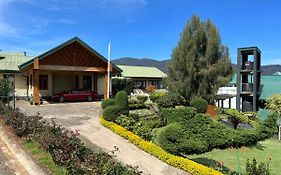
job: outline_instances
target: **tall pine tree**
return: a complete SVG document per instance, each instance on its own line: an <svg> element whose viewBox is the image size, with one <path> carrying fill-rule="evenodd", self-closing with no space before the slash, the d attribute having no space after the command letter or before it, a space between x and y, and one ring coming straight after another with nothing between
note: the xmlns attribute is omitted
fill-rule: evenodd
<svg viewBox="0 0 281 175"><path fill-rule="evenodd" d="M194 15L185 27L181 35L180 41L178 43L177 47L173 49L172 58L168 67L168 82L169 88L173 91L177 91L187 99L189 100L195 96L204 98L210 101L212 100L219 87L229 83L232 73L232 68L227 47L221 44L220 36L217 27L209 20L201 22L199 17Z"/></svg>

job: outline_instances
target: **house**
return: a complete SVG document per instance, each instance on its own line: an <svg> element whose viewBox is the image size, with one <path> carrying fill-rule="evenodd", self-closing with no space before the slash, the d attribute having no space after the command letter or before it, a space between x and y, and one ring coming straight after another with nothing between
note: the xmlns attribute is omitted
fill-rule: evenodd
<svg viewBox="0 0 281 175"><path fill-rule="evenodd" d="M133 79L135 84L134 87L134 88L139 89L145 89L147 85L152 85L156 87L157 89L161 89L164 88L163 82L163 78L165 78L168 76L156 67L138 66L121 65L117 65L122 71L121 77Z"/></svg>
<svg viewBox="0 0 281 175"><path fill-rule="evenodd" d="M271 75L262 75L261 78L261 83L260 88L261 90L259 100L260 106L262 107L266 99L274 94L281 94L281 74L279 75L275 73ZM226 108L231 108L236 109L236 96L237 92L236 87L236 74L234 74L231 81L230 82L228 87L220 87L217 93L216 98L216 106ZM250 76L249 79L251 78Z"/></svg>
<svg viewBox="0 0 281 175"><path fill-rule="evenodd" d="M22 98L33 97L35 103L39 103L40 96L43 97L49 97L57 93L73 89L80 88L91 89L101 96L107 97L107 93L112 93L111 92L111 83L108 84L108 78L111 80L107 73L108 67L108 60L80 39L77 36L35 57L28 56L24 53L14 53L0 52L0 70L1 72L0 77L12 79L16 97ZM121 74L122 70L111 62L110 67L111 75ZM108 87L109 85L109 92L108 91Z"/></svg>

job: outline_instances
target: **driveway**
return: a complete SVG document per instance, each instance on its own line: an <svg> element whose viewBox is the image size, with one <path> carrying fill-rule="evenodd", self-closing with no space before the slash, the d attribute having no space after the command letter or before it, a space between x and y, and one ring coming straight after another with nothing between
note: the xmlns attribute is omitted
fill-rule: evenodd
<svg viewBox="0 0 281 175"><path fill-rule="evenodd" d="M116 146L118 150L115 154L116 158L122 162L134 166L138 166L141 171L146 175L150 174L153 175L188 175L185 171L175 168L165 163L145 152L140 149L125 139L117 135L110 130L101 125L99 118L102 112L100 102L55 103L56 104L45 104L38 106L29 105L26 101L18 101L16 105L21 111L27 115L34 115L38 112L44 117L48 119L52 118L56 118L56 121L60 124L67 127L72 130L76 129L80 130L80 133L84 142L88 145L93 144L101 148L107 152L114 151Z"/></svg>

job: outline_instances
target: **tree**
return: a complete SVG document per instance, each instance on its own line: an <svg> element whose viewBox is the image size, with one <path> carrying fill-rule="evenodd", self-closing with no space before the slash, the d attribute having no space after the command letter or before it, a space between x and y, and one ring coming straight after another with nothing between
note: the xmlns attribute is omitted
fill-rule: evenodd
<svg viewBox="0 0 281 175"><path fill-rule="evenodd" d="M168 67L168 86L170 90L179 92L182 95L188 100L194 97L201 97L210 101L212 100L213 96L217 91L219 87L228 84L231 78L232 72L232 68L227 47L221 44L220 36L218 30L214 24L209 20L201 22L199 17L194 15L188 23L181 34L181 37L176 48L173 49L172 58Z"/></svg>
<svg viewBox="0 0 281 175"><path fill-rule="evenodd" d="M266 108L271 110L275 112L280 116L281 116L281 94L275 94L273 95L268 98L267 97L266 104Z"/></svg>
<svg viewBox="0 0 281 175"><path fill-rule="evenodd" d="M8 79L3 79L1 80L0 81L0 101L4 103L8 103L9 99L9 93L10 89L9 87L9 83Z"/></svg>

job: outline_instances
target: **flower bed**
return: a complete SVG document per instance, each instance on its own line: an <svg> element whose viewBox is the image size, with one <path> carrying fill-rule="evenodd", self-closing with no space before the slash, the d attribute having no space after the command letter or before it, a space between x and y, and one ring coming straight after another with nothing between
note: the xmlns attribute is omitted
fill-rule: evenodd
<svg viewBox="0 0 281 175"><path fill-rule="evenodd" d="M194 175L222 175L222 173L220 172L204 166L188 159L168 153L160 147L153 143L144 140L138 136L129 131L124 128L113 122L106 121L102 116L100 120L100 121L102 125L109 128L110 129L117 134L127 139L141 149L158 158L164 162L171 165L175 167L178 167Z"/></svg>

